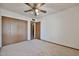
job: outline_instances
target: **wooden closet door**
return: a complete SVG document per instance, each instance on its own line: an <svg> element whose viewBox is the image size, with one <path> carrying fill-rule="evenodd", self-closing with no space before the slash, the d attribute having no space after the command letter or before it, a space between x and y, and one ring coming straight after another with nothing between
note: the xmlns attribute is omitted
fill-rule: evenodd
<svg viewBox="0 0 79 59"><path fill-rule="evenodd" d="M18 20L13 18L5 17L3 17L3 45L6 45L19 42L26 40L27 40L27 22L25 21Z"/></svg>
<svg viewBox="0 0 79 59"><path fill-rule="evenodd" d="M18 34L18 23L16 19L11 19L11 29L10 34L11 32L11 37L12 43L14 43L18 42L17 39L18 41L18 36L17 38Z"/></svg>
<svg viewBox="0 0 79 59"><path fill-rule="evenodd" d="M25 21L19 20L15 21L17 22L17 32L14 33L18 33L14 35L13 38L14 42L18 42L27 40L27 36L28 38L27 33L27 22Z"/></svg>
<svg viewBox="0 0 79 59"><path fill-rule="evenodd" d="M3 24L2 22L3 25L2 28L3 26L3 30L2 37L3 35L2 41L3 45L6 45L12 43L12 42L11 38L12 40L11 35L11 19L7 17L2 17Z"/></svg>

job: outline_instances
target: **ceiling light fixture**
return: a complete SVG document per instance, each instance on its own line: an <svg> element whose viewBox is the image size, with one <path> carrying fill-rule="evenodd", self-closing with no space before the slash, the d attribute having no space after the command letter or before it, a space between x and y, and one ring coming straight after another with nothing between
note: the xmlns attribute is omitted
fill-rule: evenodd
<svg viewBox="0 0 79 59"><path fill-rule="evenodd" d="M34 13L35 11L35 15L39 15L39 10L37 9L35 9Z"/></svg>
<svg viewBox="0 0 79 59"><path fill-rule="evenodd" d="M41 7L46 3L34 3L32 4L28 3L24 3L28 6L32 8L25 11L23 12L31 12L32 11L34 15L34 16L38 16L39 14L39 12L46 13L47 13L47 11L40 8Z"/></svg>

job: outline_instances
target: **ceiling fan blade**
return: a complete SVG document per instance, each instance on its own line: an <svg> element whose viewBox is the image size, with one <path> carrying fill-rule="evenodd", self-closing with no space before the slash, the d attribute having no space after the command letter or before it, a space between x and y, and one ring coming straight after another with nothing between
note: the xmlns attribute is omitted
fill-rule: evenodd
<svg viewBox="0 0 79 59"><path fill-rule="evenodd" d="M43 10L39 10L42 11L40 12L47 13L47 11Z"/></svg>
<svg viewBox="0 0 79 59"><path fill-rule="evenodd" d="M33 7L28 3L24 3L27 5L31 7Z"/></svg>
<svg viewBox="0 0 79 59"><path fill-rule="evenodd" d="M44 5L46 3L40 3L40 7Z"/></svg>
<svg viewBox="0 0 79 59"><path fill-rule="evenodd" d="M33 10L31 9L29 10L23 11L25 12L29 12Z"/></svg>

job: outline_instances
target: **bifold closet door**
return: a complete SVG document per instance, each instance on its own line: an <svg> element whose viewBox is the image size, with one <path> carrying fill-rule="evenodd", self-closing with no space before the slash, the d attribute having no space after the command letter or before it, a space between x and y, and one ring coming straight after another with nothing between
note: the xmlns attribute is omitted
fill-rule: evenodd
<svg viewBox="0 0 79 59"><path fill-rule="evenodd" d="M2 41L3 45L6 45L19 42L26 40L27 40L27 22L25 21L20 20L12 18L6 17L2 17L3 21L3 43Z"/></svg>
<svg viewBox="0 0 79 59"><path fill-rule="evenodd" d="M16 20L17 26L15 30L18 30L13 32L15 33L13 37L14 42L18 42L27 40L27 36L28 38L27 33L28 35L27 28L27 22L25 21L20 20ZM12 29L12 31L13 31L13 30Z"/></svg>

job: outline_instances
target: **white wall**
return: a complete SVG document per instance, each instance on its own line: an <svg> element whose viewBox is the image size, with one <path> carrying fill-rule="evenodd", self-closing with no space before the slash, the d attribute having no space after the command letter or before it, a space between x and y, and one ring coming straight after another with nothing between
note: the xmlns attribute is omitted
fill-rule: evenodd
<svg viewBox="0 0 79 59"><path fill-rule="evenodd" d="M47 40L46 37L47 36L46 33L47 33L46 30L47 32L46 27L46 22L45 18L42 18L41 23L41 39L43 40Z"/></svg>
<svg viewBox="0 0 79 59"><path fill-rule="evenodd" d="M1 34L2 30L1 32L2 26L1 20L2 22L1 17L1 16L5 16L14 18L24 20L28 21L28 40L30 40L30 21L31 19L25 16L11 11L4 9L1 8L0 11L0 48L2 45L2 32Z"/></svg>
<svg viewBox="0 0 79 59"><path fill-rule="evenodd" d="M63 45L75 48L79 49L79 6L78 6L71 8L63 11L55 14L49 15L41 19L43 20L41 25L42 31L41 29L42 36L41 34L41 39L49 41Z"/></svg>
<svg viewBox="0 0 79 59"><path fill-rule="evenodd" d="M31 19L27 17L27 16L19 14L15 12L14 12L4 9L1 8L0 11L1 11L1 15L4 16L15 18L23 20L29 20Z"/></svg>

